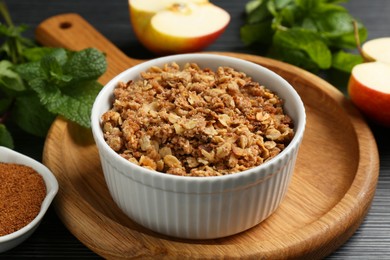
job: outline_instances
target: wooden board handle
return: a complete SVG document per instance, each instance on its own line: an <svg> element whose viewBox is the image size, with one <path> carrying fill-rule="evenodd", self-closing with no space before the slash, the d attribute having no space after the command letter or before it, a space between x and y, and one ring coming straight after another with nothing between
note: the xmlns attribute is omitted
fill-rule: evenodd
<svg viewBox="0 0 390 260"><path fill-rule="evenodd" d="M67 14L62 14L48 18L39 24L35 32L36 41L45 46L56 47L61 47L73 50L80 50L92 47L101 51L107 55L108 68L107 71L99 80L102 84L108 83L107 82L120 72L143 61L140 60L132 59L127 56L111 42L100 33L90 24L78 14L71 13Z"/></svg>

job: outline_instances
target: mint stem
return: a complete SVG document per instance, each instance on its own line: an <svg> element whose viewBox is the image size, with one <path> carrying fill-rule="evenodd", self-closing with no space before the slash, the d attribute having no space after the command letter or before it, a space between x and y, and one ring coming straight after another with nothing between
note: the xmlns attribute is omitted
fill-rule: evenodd
<svg viewBox="0 0 390 260"><path fill-rule="evenodd" d="M2 0L0 0L0 11L1 15L7 24L8 26L12 27L14 26L10 15L7 7L4 1Z"/></svg>

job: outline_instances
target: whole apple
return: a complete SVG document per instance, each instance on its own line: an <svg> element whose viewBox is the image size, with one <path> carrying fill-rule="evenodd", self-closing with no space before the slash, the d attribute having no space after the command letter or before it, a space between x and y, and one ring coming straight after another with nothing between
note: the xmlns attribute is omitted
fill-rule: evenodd
<svg viewBox="0 0 390 260"><path fill-rule="evenodd" d="M194 52L200 51L212 43L222 34L229 23L230 19L230 15L224 10L212 4L206 0L189 0L185 1L165 0L129 0L129 8L132 27L139 41L148 49L154 53L160 55Z"/></svg>

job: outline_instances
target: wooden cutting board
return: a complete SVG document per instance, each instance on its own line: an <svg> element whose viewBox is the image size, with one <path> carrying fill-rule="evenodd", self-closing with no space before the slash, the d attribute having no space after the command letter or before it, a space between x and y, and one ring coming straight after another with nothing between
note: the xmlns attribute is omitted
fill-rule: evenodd
<svg viewBox="0 0 390 260"><path fill-rule="evenodd" d="M277 61L257 56L234 53L218 53L222 55L233 56L254 62L269 68L288 80L296 89L301 96L307 110L307 128L299 154L293 178L285 199L275 213L262 223L245 232L225 238L210 240L186 240L173 238L155 233L140 226L124 215L112 200L105 183L100 164L97 149L94 143L90 130L82 128L61 118L55 120L47 137L44 150L43 161L53 172L59 181L60 189L54 204L57 213L65 225L79 240L96 253L106 258L214 258L299 259L320 259L334 251L352 235L362 222L370 207L375 191L379 170L379 160L375 140L369 128L358 111L339 91L320 78L299 68ZM77 14L65 14L50 18L39 25L36 32L36 37L39 42L48 46L60 46L77 50L89 47L94 47L106 53L108 62L108 70L99 81L103 84L121 71L143 61L129 58Z"/></svg>

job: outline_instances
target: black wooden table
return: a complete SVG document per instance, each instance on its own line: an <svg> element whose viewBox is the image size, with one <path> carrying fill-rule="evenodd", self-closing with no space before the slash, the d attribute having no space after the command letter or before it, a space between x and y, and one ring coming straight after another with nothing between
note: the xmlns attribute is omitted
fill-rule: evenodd
<svg viewBox="0 0 390 260"><path fill-rule="evenodd" d="M73 12L81 15L98 30L129 56L135 58L152 58L153 56L142 47L135 38L129 22L128 3L124 0L105 1L101 0L57 0L53 1L41 0L8 0L7 3L15 24L25 23L31 27L25 36L34 37L34 28L45 19L57 14ZM370 124L372 130L376 138L380 155L380 175L376 193L371 210L358 230L346 243L331 255L327 259L390 259L390 146L389 129ZM0 259L28 257L47 258L98 258L100 257L79 242L64 226L51 208L38 229L30 238L21 245L7 252L0 255ZM345 5L355 17L362 21L368 29L369 39L390 36L390 0L352 0ZM231 13L232 20L224 34L211 46L206 50L211 51L227 51L257 54L244 46L239 37L239 29L243 22L243 12L246 1L242 0L227 1L219 0L211 1ZM16 140L16 150L41 161L44 139L33 137L15 129L13 133ZM345 91L345 84L338 83L337 87Z"/></svg>

